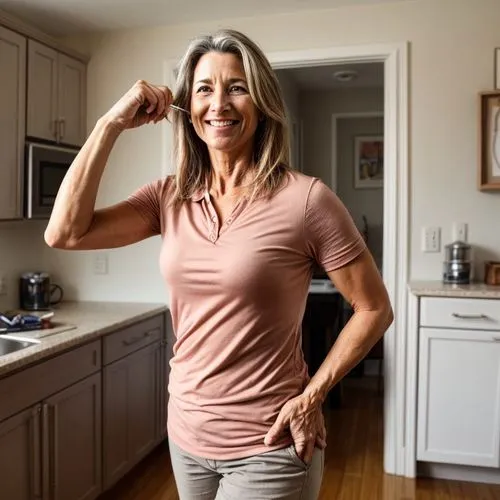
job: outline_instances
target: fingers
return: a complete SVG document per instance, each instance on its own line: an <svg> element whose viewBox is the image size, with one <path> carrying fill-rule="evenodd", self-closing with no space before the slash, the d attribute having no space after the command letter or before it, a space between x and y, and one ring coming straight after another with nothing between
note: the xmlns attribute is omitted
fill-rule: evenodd
<svg viewBox="0 0 500 500"><path fill-rule="evenodd" d="M317 446L321 449L327 448L326 447L326 429L325 424L324 417L322 412L319 412L318 417L317 425L316 446Z"/></svg>
<svg viewBox="0 0 500 500"><path fill-rule="evenodd" d="M305 445L304 449L301 454L297 449L298 456L307 464L310 464L312 460L313 455L315 446L315 442L314 440L310 440L305 443Z"/></svg>
<svg viewBox="0 0 500 500"><path fill-rule="evenodd" d="M156 123L164 118L168 113L170 104L173 100L172 94L169 88L165 86L156 86L148 83L143 80L139 80L136 85L139 94L138 99L145 108L145 110L148 115L148 122L154 121Z"/></svg>
<svg viewBox="0 0 500 500"><path fill-rule="evenodd" d="M156 123L166 117L169 111L169 106L172 101L172 95L170 89L165 86L153 86L151 87L157 98L157 104L154 110L155 114L155 123Z"/></svg>
<svg viewBox="0 0 500 500"><path fill-rule="evenodd" d="M327 444L326 441L326 439L320 436L322 435L318 434L316 437L315 442L315 446L321 449L325 449Z"/></svg>
<svg viewBox="0 0 500 500"><path fill-rule="evenodd" d="M264 443L268 446L273 444L281 434L288 425L288 420L286 416L285 407L284 407L279 414L275 422L266 435L264 439Z"/></svg>

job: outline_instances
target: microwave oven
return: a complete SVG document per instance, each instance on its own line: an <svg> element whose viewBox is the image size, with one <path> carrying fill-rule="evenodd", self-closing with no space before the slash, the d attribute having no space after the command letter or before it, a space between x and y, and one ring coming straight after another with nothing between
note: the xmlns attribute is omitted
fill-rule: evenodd
<svg viewBox="0 0 500 500"><path fill-rule="evenodd" d="M71 148L33 142L26 142L26 149L25 202L25 218L30 219L46 219L50 217L57 193L63 179L78 153L81 148Z"/></svg>

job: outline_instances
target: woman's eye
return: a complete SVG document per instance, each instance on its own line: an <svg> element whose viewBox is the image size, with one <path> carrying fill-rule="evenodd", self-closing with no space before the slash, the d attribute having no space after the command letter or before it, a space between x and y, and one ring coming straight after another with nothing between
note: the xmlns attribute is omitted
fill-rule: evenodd
<svg viewBox="0 0 500 500"><path fill-rule="evenodd" d="M242 93L246 92L246 90L245 88L240 86L235 85L231 87L229 89L231 93Z"/></svg>
<svg viewBox="0 0 500 500"><path fill-rule="evenodd" d="M206 86L202 86L197 89L197 93L203 92L202 93L210 92L210 87Z"/></svg>

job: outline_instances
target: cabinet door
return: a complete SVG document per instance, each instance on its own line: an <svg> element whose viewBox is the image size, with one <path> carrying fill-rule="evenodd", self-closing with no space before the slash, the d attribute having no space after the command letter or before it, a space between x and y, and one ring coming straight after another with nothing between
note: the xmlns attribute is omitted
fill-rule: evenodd
<svg viewBox="0 0 500 500"><path fill-rule="evenodd" d="M58 71L58 55L56 51L37 42L29 39L28 50L28 71L27 114L27 135L31 137L49 140L53 141L57 139L58 130L57 117L57 97L58 89L57 85Z"/></svg>
<svg viewBox="0 0 500 500"><path fill-rule="evenodd" d="M495 332L420 328L417 454L418 460L455 464L496 467L500 467L500 331L495 337Z"/></svg>
<svg viewBox="0 0 500 500"><path fill-rule="evenodd" d="M110 487L145 456L158 442L159 413L160 409L159 405L160 393L159 387L160 369L160 342L156 342L105 367L104 372L104 416L103 445L104 467L104 485L105 489Z"/></svg>
<svg viewBox="0 0 500 500"><path fill-rule="evenodd" d="M26 38L0 26L0 166L0 219L16 219L22 217L23 201L24 141L25 131L25 99L26 77Z"/></svg>
<svg viewBox="0 0 500 500"><path fill-rule="evenodd" d="M41 483L41 460L40 437L41 405L11 417L0 424L0 479L1 497L10 500L30 500L42 498Z"/></svg>
<svg viewBox="0 0 500 500"><path fill-rule="evenodd" d="M59 141L69 145L81 145L84 143L86 134L86 122L85 118L86 114L86 67L83 63L63 54L58 54L58 109Z"/></svg>
<svg viewBox="0 0 500 500"><path fill-rule="evenodd" d="M48 469L50 500L89 500L97 498L101 491L101 374L97 373L48 398L43 406L47 448L45 450L44 457L50 457L44 464Z"/></svg>
<svg viewBox="0 0 500 500"><path fill-rule="evenodd" d="M161 375L160 379L161 395L161 409L160 413L161 419L160 424L159 435L160 439L166 438L167 434L168 405L169 395L168 391L170 368L170 361L173 355L174 334L173 329L172 320L170 312L165 313L165 329L162 342L161 363Z"/></svg>

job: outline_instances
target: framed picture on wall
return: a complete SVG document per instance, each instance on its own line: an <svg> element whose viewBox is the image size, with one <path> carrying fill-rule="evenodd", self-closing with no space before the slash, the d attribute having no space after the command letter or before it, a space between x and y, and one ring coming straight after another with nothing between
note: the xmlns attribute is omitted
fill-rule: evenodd
<svg viewBox="0 0 500 500"><path fill-rule="evenodd" d="M383 136L356 136L354 139L354 187L358 189L367 188L382 188L384 177L384 149Z"/></svg>
<svg viewBox="0 0 500 500"><path fill-rule="evenodd" d="M479 97L479 149L478 184L480 190L500 190L500 90L494 91L480 92Z"/></svg>

